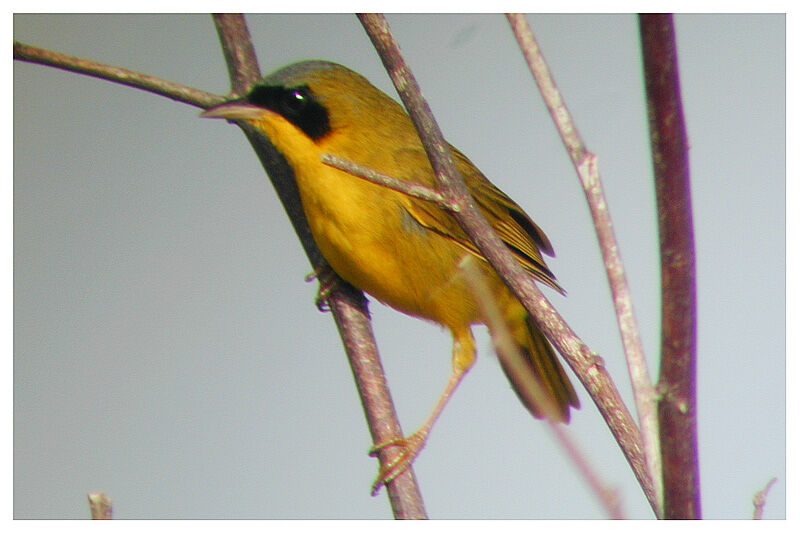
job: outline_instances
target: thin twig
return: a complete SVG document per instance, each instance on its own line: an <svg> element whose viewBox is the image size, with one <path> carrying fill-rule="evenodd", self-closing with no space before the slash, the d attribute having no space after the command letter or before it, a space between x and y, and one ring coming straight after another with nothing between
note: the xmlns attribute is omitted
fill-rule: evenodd
<svg viewBox="0 0 800 534"><path fill-rule="evenodd" d="M697 448L696 371L696 296L694 243L687 138L682 109L677 56L672 15L640 15L640 27L657 203L661 257L662 301L662 352L658 390L662 393L658 405L664 484L664 518L701 518L700 482Z"/></svg>
<svg viewBox="0 0 800 534"><path fill-rule="evenodd" d="M111 520L113 516L112 503L111 499L103 492L89 493L87 496L89 502L91 519L96 520Z"/></svg>
<svg viewBox="0 0 800 534"><path fill-rule="evenodd" d="M610 214L603 190L595 155L588 152L556 85L527 20L520 14L506 14L520 47L580 178L591 213L601 250L612 295L635 398L648 469L656 494L656 514L660 516L661 498L661 474L656 407L657 395L649 375L629 289Z"/></svg>
<svg viewBox="0 0 800 534"><path fill-rule="evenodd" d="M46 65L65 70L84 74L124 85L141 89L181 102L206 109L224 101L223 97L151 76L121 68L107 65L27 45L19 42L14 42L14 59Z"/></svg>
<svg viewBox="0 0 800 534"><path fill-rule="evenodd" d="M588 484L593 493L606 510L611 519L624 519L618 494L604 483L585 455L580 450L564 426L556 422L558 418L559 410L553 398L548 394L541 383L534 381L530 383L533 387L531 392L521 390L520 394L525 395L528 403L538 407L540 412L548 415L545 419L551 432ZM469 254L461 262L459 266L466 281L479 305L494 344L497 356L503 363L503 368L512 373L522 377L525 373L516 369L525 369L524 358L508 327L485 279L478 267L476 258Z"/></svg>
<svg viewBox="0 0 800 534"><path fill-rule="evenodd" d="M619 492L606 484L598 475L588 461L587 457L577 448L577 444L570 437L565 427L552 421L547 421L552 432L582 476L605 509L611 519L625 519L620 500Z"/></svg>
<svg viewBox="0 0 800 534"><path fill-rule="evenodd" d="M773 485L777 482L777 478L773 477L764 488L755 494L753 500L754 509L753 518L755 520L761 520L763 517L764 508L766 504L766 498Z"/></svg>
<svg viewBox="0 0 800 534"><path fill-rule="evenodd" d="M418 199L432 202L449 211L454 211L458 208L448 204L444 196L434 189L421 184L398 179L375 171L351 161L329 154L324 154L321 159L323 163L375 184L380 185Z"/></svg>
<svg viewBox="0 0 800 534"><path fill-rule="evenodd" d="M546 336L562 354L590 394L624 453L653 509L657 509L655 493L644 459L639 431L600 359L574 333L550 304L529 276L523 270L493 231L477 208L466 186L455 169L449 149L431 116L429 107L422 97L417 84L402 57L383 16L374 14L358 14L360 19L382 60L416 127L436 174L437 190L459 208L453 215L504 281L525 306Z"/></svg>

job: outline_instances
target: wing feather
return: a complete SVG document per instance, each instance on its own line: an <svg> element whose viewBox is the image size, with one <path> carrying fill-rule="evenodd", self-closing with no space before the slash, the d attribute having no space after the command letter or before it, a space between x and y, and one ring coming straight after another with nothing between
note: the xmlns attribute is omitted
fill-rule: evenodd
<svg viewBox="0 0 800 534"><path fill-rule="evenodd" d="M562 293L564 292L543 260L542 252L552 256L553 248L547 236L525 213L522 208L489 181L460 151L451 147L457 168L461 173L477 205L499 237L509 248L521 265L540 281ZM411 217L424 227L450 239L467 250L482 258L481 254L453 217L444 210L432 203L406 196L405 208ZM396 168L402 169L400 178L412 182L433 186L433 173L424 150L409 148L395 152ZM411 169L426 169L424 175Z"/></svg>

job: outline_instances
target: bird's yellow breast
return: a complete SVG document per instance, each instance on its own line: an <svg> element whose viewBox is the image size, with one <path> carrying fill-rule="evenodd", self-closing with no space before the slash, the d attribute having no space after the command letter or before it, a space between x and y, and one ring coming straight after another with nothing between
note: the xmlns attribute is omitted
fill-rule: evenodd
<svg viewBox="0 0 800 534"><path fill-rule="evenodd" d="M472 301L457 268L459 262L468 252L451 241L421 226L406 210L409 200L405 195L367 181L321 163L322 154L329 153L350 160L385 174L392 174L392 155L354 144L346 131L333 133L322 143L315 143L293 131L291 126L276 119L269 126L273 130L270 137L294 170L304 209L314 239L328 262L337 273L350 283L400 311L453 327L465 326L478 320L477 307Z"/></svg>

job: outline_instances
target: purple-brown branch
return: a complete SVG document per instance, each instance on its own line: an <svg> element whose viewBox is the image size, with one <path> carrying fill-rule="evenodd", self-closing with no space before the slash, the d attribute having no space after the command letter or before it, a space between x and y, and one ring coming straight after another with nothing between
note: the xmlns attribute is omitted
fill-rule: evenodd
<svg viewBox="0 0 800 534"><path fill-rule="evenodd" d="M369 35L416 127L436 175L436 188L455 208L453 215L508 286L526 307L547 337L564 356L591 396L623 451L653 509L658 510L656 494L646 467L639 430L599 358L574 333L550 304L532 280L514 259L477 208L465 184L455 168L449 148L436 124L413 76L404 61L383 16L376 14L359 14L359 19Z"/></svg>
<svg viewBox="0 0 800 534"><path fill-rule="evenodd" d="M639 15L656 190L661 257L662 299L662 354L658 389L662 397L658 404L664 484L664 518L701 518L700 486L697 447L696 372L696 299L695 262L687 137L681 102L678 64L672 15Z"/></svg>
<svg viewBox="0 0 800 534"><path fill-rule="evenodd" d="M346 291L337 290L336 298L329 299L329 304L344 344L358 388L373 441L376 444L393 440L403 435L394 406L391 399L372 330L363 293L349 286ZM397 519L423 519L427 517L413 469L409 469L399 475L387 485L387 491L394 514ZM399 453L393 446L378 451L378 458L384 466L393 462Z"/></svg>

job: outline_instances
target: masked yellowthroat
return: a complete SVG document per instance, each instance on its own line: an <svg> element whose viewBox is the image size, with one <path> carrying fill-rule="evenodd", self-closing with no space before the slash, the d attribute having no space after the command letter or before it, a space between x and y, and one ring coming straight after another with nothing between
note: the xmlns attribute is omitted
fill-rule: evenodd
<svg viewBox="0 0 800 534"><path fill-rule="evenodd" d="M337 64L321 61L306 61L290 65L265 77L246 97L207 110L202 116L246 121L268 137L294 170L303 206L314 239L332 269L349 283L404 313L433 321L448 328L454 337L451 377L432 415L417 433L397 442L376 445L404 447L397 461L382 468L378 483L387 483L408 467L421 450L434 423L477 355L470 325L483 322L479 308L457 265L466 255L476 256L515 341L526 358L526 377L507 373L514 389L534 416L542 417L541 409L525 400L531 396L521 394L538 382L557 407L556 419L568 423L570 406L579 407L578 397L546 338L450 214L436 205L366 181L321 163L323 154L338 156L392 177L434 187L434 174L411 119L400 105L355 72ZM563 293L541 255L554 253L548 238L514 201L492 184L464 155L451 146L455 162L479 208L522 266L537 280Z"/></svg>

